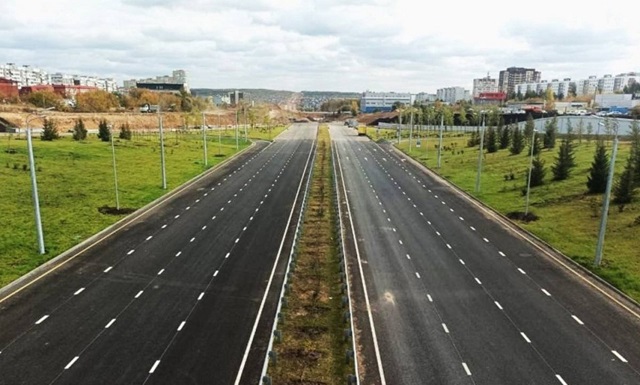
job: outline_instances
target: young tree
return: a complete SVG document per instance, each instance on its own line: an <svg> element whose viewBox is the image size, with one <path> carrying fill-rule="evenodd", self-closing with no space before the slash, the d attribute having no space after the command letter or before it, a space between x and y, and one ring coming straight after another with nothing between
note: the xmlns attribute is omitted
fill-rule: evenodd
<svg viewBox="0 0 640 385"><path fill-rule="evenodd" d="M633 179L634 173L634 164L631 155L627 160L624 170L614 188L614 195L613 202L619 205L619 209L621 212L624 210L624 206L632 202L636 194L634 187Z"/></svg>
<svg viewBox="0 0 640 385"><path fill-rule="evenodd" d="M634 183L636 187L640 187L640 125L637 119L632 120L630 136L631 142L631 154L633 158L634 168Z"/></svg>
<svg viewBox="0 0 640 385"><path fill-rule="evenodd" d="M551 121L548 121L545 125L544 148L550 149L555 147L557 130L557 118L554 116Z"/></svg>
<svg viewBox="0 0 640 385"><path fill-rule="evenodd" d="M129 122L126 123L121 125L120 130L119 138L122 139L127 140L131 140L132 136L132 131L128 123Z"/></svg>
<svg viewBox="0 0 640 385"><path fill-rule="evenodd" d="M544 184L544 179L546 172L544 164L545 163L538 155L533 159L531 173L530 187L534 187L539 186Z"/></svg>
<svg viewBox="0 0 640 385"><path fill-rule="evenodd" d="M467 142L467 146L470 147L474 147L480 144L480 135L478 131L476 130L471 133L471 136Z"/></svg>
<svg viewBox="0 0 640 385"><path fill-rule="evenodd" d="M588 122L586 129L587 137L587 143L590 144L592 138L593 130L593 126L591 122Z"/></svg>
<svg viewBox="0 0 640 385"><path fill-rule="evenodd" d="M580 119L578 124L576 128L576 134L578 139L578 143L581 144L585 129L584 123L582 119Z"/></svg>
<svg viewBox="0 0 640 385"><path fill-rule="evenodd" d="M503 129L499 138L499 148L502 149L506 149L509 147L510 141L510 134L512 130L511 130L509 126L508 126Z"/></svg>
<svg viewBox="0 0 640 385"><path fill-rule="evenodd" d="M567 179L569 176L572 168L575 167L575 157L573 147L569 139L570 138L565 137L562 141L558 152L558 156L556 157L555 164L551 167L553 175L553 180L558 181Z"/></svg>
<svg viewBox="0 0 640 385"><path fill-rule="evenodd" d="M107 142L110 141L111 135L111 134L107 121L103 119L104 120L100 120L99 125L98 138L102 140L103 142Z"/></svg>
<svg viewBox="0 0 640 385"><path fill-rule="evenodd" d="M41 135L41 140L46 141L52 141L59 138L59 136L55 122L49 119L45 118L44 120L43 127L43 131Z"/></svg>
<svg viewBox="0 0 640 385"><path fill-rule="evenodd" d="M496 132L493 126L490 126L487 131L485 139L486 143L486 148L488 153L494 153L498 151Z"/></svg>
<svg viewBox="0 0 640 385"><path fill-rule="evenodd" d="M609 170L609 159L603 142L601 141L597 143L595 153L587 179L587 183L588 193L593 194L601 194L605 192Z"/></svg>
<svg viewBox="0 0 640 385"><path fill-rule="evenodd" d="M72 136L74 140L78 141L87 139L87 130L85 127L83 120L80 118L75 122Z"/></svg>
<svg viewBox="0 0 640 385"><path fill-rule="evenodd" d="M517 125L515 125L511 136L511 143L510 152L513 156L514 155L520 154L523 150L525 146L524 139L522 133Z"/></svg>
<svg viewBox="0 0 640 385"><path fill-rule="evenodd" d="M524 130L524 141L529 144L530 139L532 136L535 129L535 124L532 116L530 112L527 117L527 118Z"/></svg>

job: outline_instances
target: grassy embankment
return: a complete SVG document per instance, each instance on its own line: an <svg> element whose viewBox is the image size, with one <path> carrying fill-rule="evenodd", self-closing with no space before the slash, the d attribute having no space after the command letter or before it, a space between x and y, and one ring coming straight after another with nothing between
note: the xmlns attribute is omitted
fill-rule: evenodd
<svg viewBox="0 0 640 385"><path fill-rule="evenodd" d="M630 296L640 301L640 262L637 236L640 232L640 203L638 199L621 212L612 204L609 212L602 267L595 268L593 264L601 215L602 195L588 195L586 185L588 172L595 152L595 140L574 141L576 166L573 170L569 179L562 181L552 181L551 167L558 152L559 139L555 149L543 150L541 154L547 170L544 185L530 189L530 210L540 218L536 221L527 223L519 222L520 226L541 238L577 262L591 270ZM437 170L437 134L432 132L427 138L422 138L419 148L413 141L410 155L470 194L503 214L515 211L524 211L525 201L524 192L529 162L528 145L520 155L511 155L507 149L490 154L484 153L480 193L475 193L478 158L478 147L467 148L468 136L457 133L444 134L443 147L449 149L442 152L441 169ZM615 176L620 176L630 152L630 144L621 141L617 157ZM406 139L398 146L406 154L409 150L409 144ZM369 137L376 139L375 129L369 129ZM612 142L607 141L607 153L611 154ZM513 172L514 179L508 177Z"/></svg>
<svg viewBox="0 0 640 385"><path fill-rule="evenodd" d="M99 212L100 207L115 207L115 197L111 147L109 142L101 142L92 134L86 141L76 142L67 136L52 142L41 141L37 135L33 141L46 252L43 256L38 253L26 139L23 134L19 137L9 135L0 137L0 213L0 288L99 231L123 218L126 214L112 215ZM115 139L120 204L121 208L138 209L204 171L204 164L201 132L195 130L187 132L166 132L165 139L167 190L161 188L160 149L158 135L134 133L132 141ZM208 133L208 167L212 167L236 152L235 134L232 130L222 131L221 145L217 133ZM249 137L268 138L269 132L250 131ZM280 127L270 132L274 137L285 128ZM241 136L240 150L248 145Z"/></svg>
<svg viewBox="0 0 640 385"><path fill-rule="evenodd" d="M318 137L317 154L307 209L304 215L303 230L297 254L297 265L294 269L281 328L282 334L282 342L276 344L277 360L275 365L271 364L270 373L274 384L345 384L351 365L346 362L345 354L349 344L344 341L343 331L347 327L343 318L343 313L338 248L337 240L334 236L334 224L335 210L333 198L334 187L332 178L330 137L326 126L321 126Z"/></svg>

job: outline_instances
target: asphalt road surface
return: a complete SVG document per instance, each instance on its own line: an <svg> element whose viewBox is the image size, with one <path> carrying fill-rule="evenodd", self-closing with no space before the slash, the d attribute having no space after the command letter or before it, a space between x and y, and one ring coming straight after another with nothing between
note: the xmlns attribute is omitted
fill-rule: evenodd
<svg viewBox="0 0 640 385"><path fill-rule="evenodd" d="M307 175L307 163L314 145L317 124L293 125L271 144L260 143L246 153L104 240L87 249L78 256L16 294L0 300L0 384L213 384L258 383L275 309L277 292L281 285L284 262L278 252L290 237L289 217L298 209L297 190Z"/></svg>
<svg viewBox="0 0 640 385"><path fill-rule="evenodd" d="M562 266L553 257L501 223L484 210L410 162L386 145L379 145L356 134L355 130L335 125L330 129L345 184L360 260L354 266L362 270L372 311L358 317L364 343L376 339L375 356L364 363L368 369L362 384L548 384L552 385L597 384L640 384L640 320L637 311L594 287L590 281ZM355 281L360 280L359 272L352 272Z"/></svg>

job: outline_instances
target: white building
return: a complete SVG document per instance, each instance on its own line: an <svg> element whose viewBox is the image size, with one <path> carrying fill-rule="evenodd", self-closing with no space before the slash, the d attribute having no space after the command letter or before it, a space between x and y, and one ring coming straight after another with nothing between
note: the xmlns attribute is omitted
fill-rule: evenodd
<svg viewBox="0 0 640 385"><path fill-rule="evenodd" d="M365 113L391 111L393 107L394 103L400 103L404 105L412 105L414 100L414 95L407 93L400 93L390 92L388 93L367 91L362 94L360 102L361 112Z"/></svg>
<svg viewBox="0 0 640 385"><path fill-rule="evenodd" d="M498 92L498 79L492 79L488 74L487 77L476 79L473 80L473 98L479 97L480 93L485 93L492 92L490 93Z"/></svg>
<svg viewBox="0 0 640 385"><path fill-rule="evenodd" d="M446 88L438 89L436 94L438 99L448 104L454 104L459 101L467 100L471 100L471 93L462 87L448 87Z"/></svg>
<svg viewBox="0 0 640 385"><path fill-rule="evenodd" d="M12 80L18 84L18 87L33 86L35 85L50 84L50 81L48 73L40 69L26 65L19 66L13 63L8 63L5 65L0 65L0 77Z"/></svg>
<svg viewBox="0 0 640 385"><path fill-rule="evenodd" d="M431 94L422 92L415 95L415 101L419 103L432 103L436 101L437 99L437 95L435 94Z"/></svg>
<svg viewBox="0 0 640 385"><path fill-rule="evenodd" d="M635 83L640 83L640 73L631 72L629 73L625 73L617 75L614 79L614 92L623 92L626 86L630 86Z"/></svg>

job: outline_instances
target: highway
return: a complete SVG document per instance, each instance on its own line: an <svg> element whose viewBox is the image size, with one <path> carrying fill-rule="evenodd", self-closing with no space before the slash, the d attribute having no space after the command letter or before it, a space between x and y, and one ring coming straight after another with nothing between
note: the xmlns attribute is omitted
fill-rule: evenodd
<svg viewBox="0 0 640 385"><path fill-rule="evenodd" d="M214 171L105 239L85 249L77 256L19 292L0 297L0 384L233 384L258 383L275 310L275 300L281 285L287 247L291 246L291 217L300 207L299 189L308 174L310 156L315 145L317 124L296 124L289 128L272 143L260 142L237 158Z"/></svg>
<svg viewBox="0 0 640 385"><path fill-rule="evenodd" d="M350 263L352 280L362 287L354 314L364 354L362 384L548 384L552 385L597 384L640 384L640 317L637 310L581 274L562 266L555 255L539 248L484 209L410 161L386 144L379 145L341 125L332 125L330 130L347 200L343 204L348 210L353 227L347 232L351 241Z"/></svg>

